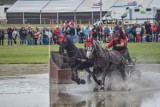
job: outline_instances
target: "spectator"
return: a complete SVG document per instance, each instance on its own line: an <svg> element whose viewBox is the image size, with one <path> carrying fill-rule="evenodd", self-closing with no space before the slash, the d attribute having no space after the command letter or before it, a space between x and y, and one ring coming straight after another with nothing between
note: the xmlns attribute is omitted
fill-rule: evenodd
<svg viewBox="0 0 160 107"><path fill-rule="evenodd" d="M4 31L1 27L0 30L0 45L4 45Z"/></svg>
<svg viewBox="0 0 160 107"><path fill-rule="evenodd" d="M38 37L37 44L39 45L43 45L43 29L42 29L39 31L40 33Z"/></svg>
<svg viewBox="0 0 160 107"><path fill-rule="evenodd" d="M78 33L79 37L79 43L84 43L84 33L82 32L84 32L82 27L79 27L79 31L80 30Z"/></svg>
<svg viewBox="0 0 160 107"><path fill-rule="evenodd" d="M70 26L75 27L75 23L72 19L69 23Z"/></svg>
<svg viewBox="0 0 160 107"><path fill-rule="evenodd" d="M133 42L135 42L136 34L136 26L134 25L132 25L131 29L131 33L133 36Z"/></svg>
<svg viewBox="0 0 160 107"><path fill-rule="evenodd" d="M101 41L102 41L103 35L102 33L103 31L102 23L100 23L97 29L98 35L98 40Z"/></svg>
<svg viewBox="0 0 160 107"><path fill-rule="evenodd" d="M8 45L12 45L12 36L13 30L10 26L7 30L8 36Z"/></svg>
<svg viewBox="0 0 160 107"><path fill-rule="evenodd" d="M151 29L151 25L149 21L148 20L145 24L146 36L146 41L149 42L150 42Z"/></svg>
<svg viewBox="0 0 160 107"><path fill-rule="evenodd" d="M157 27L155 23L153 23L151 28L152 30L152 42L156 42L156 39Z"/></svg>
<svg viewBox="0 0 160 107"><path fill-rule="evenodd" d="M16 40L18 35L17 29L15 27L13 28L12 37L14 41L14 44L17 44Z"/></svg>
<svg viewBox="0 0 160 107"><path fill-rule="evenodd" d="M140 42L140 37L141 29L139 23L136 28L136 42Z"/></svg>
<svg viewBox="0 0 160 107"><path fill-rule="evenodd" d="M49 44L53 43L52 42L53 33L50 27L48 30L48 34Z"/></svg>
<svg viewBox="0 0 160 107"><path fill-rule="evenodd" d="M144 25L142 23L141 28L141 34L140 32L141 39L141 43L142 41L142 40L144 33L144 26L143 28Z"/></svg>
<svg viewBox="0 0 160 107"><path fill-rule="evenodd" d="M104 38L103 42L107 43L105 42L109 41L110 34L110 30L107 25L106 25L103 30L104 34Z"/></svg>
<svg viewBox="0 0 160 107"><path fill-rule="evenodd" d="M27 32L24 27L22 27L19 32L20 36L20 45L27 43L26 42L26 38Z"/></svg>
<svg viewBox="0 0 160 107"><path fill-rule="evenodd" d="M34 45L37 45L37 41L40 34L40 32L38 28L36 27L34 31Z"/></svg>
<svg viewBox="0 0 160 107"><path fill-rule="evenodd" d="M68 26L68 22L66 21L64 21L63 26L66 27Z"/></svg>
<svg viewBox="0 0 160 107"><path fill-rule="evenodd" d="M48 28L44 28L43 31L43 43L44 45L48 45L49 43L49 37L48 39L49 29Z"/></svg>
<svg viewBox="0 0 160 107"><path fill-rule="evenodd" d="M160 42L160 34L158 34L158 42Z"/></svg>
<svg viewBox="0 0 160 107"><path fill-rule="evenodd" d="M87 37L88 36L89 26L88 24L84 29L84 36Z"/></svg>
<svg viewBox="0 0 160 107"><path fill-rule="evenodd" d="M73 43L77 42L75 40L75 33L76 35L75 30L76 29L72 26L70 26L70 36Z"/></svg>
<svg viewBox="0 0 160 107"><path fill-rule="evenodd" d="M97 31L97 26L95 25L93 25L92 31L92 35L93 39L97 41L98 32Z"/></svg>
<svg viewBox="0 0 160 107"><path fill-rule="evenodd" d="M30 27L28 27L27 34L27 44L29 45L33 45L33 37L34 39L33 29Z"/></svg>
<svg viewBox="0 0 160 107"><path fill-rule="evenodd" d="M67 38L71 39L71 36L70 27L69 25L66 29L66 30L63 31L66 33Z"/></svg>

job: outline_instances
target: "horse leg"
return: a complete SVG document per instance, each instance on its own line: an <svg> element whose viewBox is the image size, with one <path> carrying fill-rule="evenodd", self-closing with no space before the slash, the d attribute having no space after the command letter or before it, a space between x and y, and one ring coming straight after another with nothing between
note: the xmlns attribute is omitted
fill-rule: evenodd
<svg viewBox="0 0 160 107"><path fill-rule="evenodd" d="M125 67L125 65L121 63L118 67L119 70L122 76L123 80L126 80Z"/></svg>
<svg viewBox="0 0 160 107"><path fill-rule="evenodd" d="M77 83L78 84L85 84L86 83L85 80L79 78L77 70L80 65L81 67L81 64L78 65L72 69L72 75L71 79Z"/></svg>
<svg viewBox="0 0 160 107"><path fill-rule="evenodd" d="M111 91L112 90L111 87L111 71L108 72L109 83L107 89L107 91Z"/></svg>
<svg viewBox="0 0 160 107"><path fill-rule="evenodd" d="M107 74L108 70L107 71L103 70L103 73L101 86L100 90L105 90L104 85L105 87L105 78Z"/></svg>
<svg viewBox="0 0 160 107"><path fill-rule="evenodd" d="M97 79L96 75L95 74L95 69L93 67L93 73L90 69L86 69L86 70L89 74L89 76L92 76L95 82L99 85L101 85L101 81ZM90 78L89 77L89 79L90 79Z"/></svg>
<svg viewBox="0 0 160 107"><path fill-rule="evenodd" d="M92 73L90 69L88 68L84 70L88 73L87 79L87 81L89 84L93 81L91 81L91 75L92 77L91 73Z"/></svg>

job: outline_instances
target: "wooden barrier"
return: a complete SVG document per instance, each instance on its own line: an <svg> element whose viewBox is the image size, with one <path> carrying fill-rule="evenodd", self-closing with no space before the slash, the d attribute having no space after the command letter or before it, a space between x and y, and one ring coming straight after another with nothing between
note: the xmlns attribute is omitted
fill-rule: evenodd
<svg viewBox="0 0 160 107"><path fill-rule="evenodd" d="M63 65L68 63L64 63L64 60L62 56L61 58L58 52L51 52L50 65L50 82L53 82L59 84L64 84L71 83L71 68L64 68L64 67Z"/></svg>

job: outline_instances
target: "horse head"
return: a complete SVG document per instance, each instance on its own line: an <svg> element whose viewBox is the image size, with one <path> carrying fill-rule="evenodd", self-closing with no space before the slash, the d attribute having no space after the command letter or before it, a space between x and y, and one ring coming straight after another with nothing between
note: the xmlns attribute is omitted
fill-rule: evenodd
<svg viewBox="0 0 160 107"><path fill-rule="evenodd" d="M64 39L60 41L59 44L59 52L62 56L65 52L65 50L67 42L67 38L65 37L66 38L62 38Z"/></svg>
<svg viewBox="0 0 160 107"><path fill-rule="evenodd" d="M93 40L93 43L92 44L88 46L87 44L86 47L86 51L87 49L86 56L89 60L90 59L97 57L99 57L101 52L101 48L103 47L99 46L99 45L97 41Z"/></svg>

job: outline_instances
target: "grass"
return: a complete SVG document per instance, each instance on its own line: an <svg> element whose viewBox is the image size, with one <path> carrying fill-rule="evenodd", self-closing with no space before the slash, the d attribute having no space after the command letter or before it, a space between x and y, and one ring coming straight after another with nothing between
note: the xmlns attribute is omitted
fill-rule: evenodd
<svg viewBox="0 0 160 107"><path fill-rule="evenodd" d="M143 63L160 63L160 43L154 43L148 42L150 43L130 43L129 46L129 51L131 55L131 56L136 57L138 62Z"/></svg>
<svg viewBox="0 0 160 107"><path fill-rule="evenodd" d="M4 46L0 46L0 64L46 64L48 63L49 53L49 46L30 46L24 45L10 46L6 45ZM141 63L160 63L160 43L129 43L128 46L130 54L132 57L136 57L138 62ZM58 46L56 45L51 45L50 51L56 51L58 50ZM82 48L83 48L84 44L76 44L77 47ZM102 45L105 46L105 44Z"/></svg>

